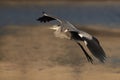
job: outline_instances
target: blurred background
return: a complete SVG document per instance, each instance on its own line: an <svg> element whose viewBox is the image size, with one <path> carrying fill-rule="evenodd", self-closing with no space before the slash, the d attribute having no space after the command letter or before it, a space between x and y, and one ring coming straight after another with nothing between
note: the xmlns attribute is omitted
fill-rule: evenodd
<svg viewBox="0 0 120 80"><path fill-rule="evenodd" d="M116 80L120 80L120 43L120 4L119 0L1 0L0 3L0 80L102 80ZM94 64L90 64L86 59L82 51L77 44L70 40L56 38L53 33L53 31L47 29L55 23L49 23L45 24L36 21L37 18L41 16L43 11L47 12L49 14L69 21L78 28L89 33L93 35L100 41L101 45L105 51L107 56L106 62L103 64L101 63L95 58L90 54L94 60Z"/></svg>
<svg viewBox="0 0 120 80"><path fill-rule="evenodd" d="M0 26L13 25L35 25L38 23L34 20L40 16L43 11L44 11L52 15L58 16L61 18L68 20L73 23L75 24L86 25L101 25L109 27L120 27L120 9L120 5L118 0L98 0L63 0L33 0L35 1L29 0L1 0L0 5L1 3L0 9L1 13L0 14Z"/></svg>

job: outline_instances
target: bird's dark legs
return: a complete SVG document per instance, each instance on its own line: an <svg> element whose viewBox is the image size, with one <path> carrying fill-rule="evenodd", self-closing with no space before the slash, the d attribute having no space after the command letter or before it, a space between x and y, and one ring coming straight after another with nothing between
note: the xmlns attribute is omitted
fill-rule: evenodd
<svg viewBox="0 0 120 80"><path fill-rule="evenodd" d="M85 50L82 45L78 42L76 42L81 48L85 54L86 57L89 63L90 61L93 65L93 60Z"/></svg>

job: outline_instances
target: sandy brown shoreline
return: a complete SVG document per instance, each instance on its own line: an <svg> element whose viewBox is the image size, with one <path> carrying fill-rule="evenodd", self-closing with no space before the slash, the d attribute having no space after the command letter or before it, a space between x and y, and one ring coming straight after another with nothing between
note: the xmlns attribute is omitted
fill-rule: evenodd
<svg viewBox="0 0 120 80"><path fill-rule="evenodd" d="M53 32L53 31L48 29L48 26L42 25L38 26L27 26L23 27L19 26L14 26L2 27L0 30L0 76L0 80L101 80L102 77L102 80L120 80L120 67L119 69L120 63L120 43L119 45L120 39L120 29L100 28L99 26L98 28L94 27L90 28L84 27L79 28L81 29L88 32L89 33L96 36L100 41L100 42L106 53L108 58L105 64L102 64L99 62L94 58L95 60L94 64L91 64L87 62L85 57L79 47L72 41L67 40L65 39L61 39L54 37Z"/></svg>

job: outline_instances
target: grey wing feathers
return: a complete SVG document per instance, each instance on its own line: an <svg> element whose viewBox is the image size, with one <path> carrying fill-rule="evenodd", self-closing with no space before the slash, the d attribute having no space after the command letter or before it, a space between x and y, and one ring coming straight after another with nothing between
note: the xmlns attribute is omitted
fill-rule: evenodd
<svg viewBox="0 0 120 80"><path fill-rule="evenodd" d="M62 26L70 31L80 32L79 31L76 27L73 27L75 26L71 24L71 23L67 21L63 21L63 22Z"/></svg>
<svg viewBox="0 0 120 80"><path fill-rule="evenodd" d="M91 40L87 40L89 39L85 40L87 41L87 46L88 48L94 56L102 62L104 62L106 57L105 53L98 41L95 37Z"/></svg>

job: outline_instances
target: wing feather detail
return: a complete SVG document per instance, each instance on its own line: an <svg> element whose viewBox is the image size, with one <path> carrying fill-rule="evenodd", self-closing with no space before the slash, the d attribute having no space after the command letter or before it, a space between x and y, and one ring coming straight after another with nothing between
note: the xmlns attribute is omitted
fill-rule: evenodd
<svg viewBox="0 0 120 80"><path fill-rule="evenodd" d="M103 49L96 38L95 37L91 40L87 39L84 40L87 42L87 46L91 53L100 61L104 63L106 56L106 55Z"/></svg>

